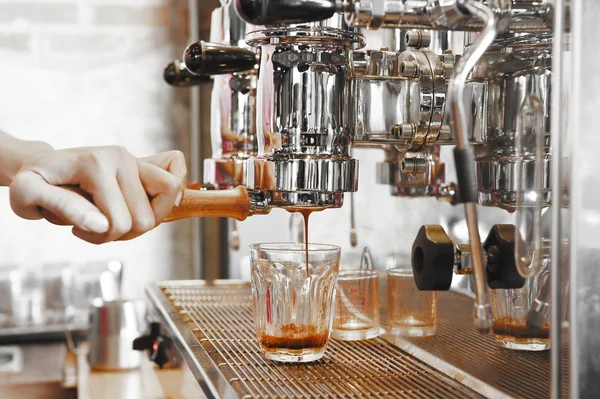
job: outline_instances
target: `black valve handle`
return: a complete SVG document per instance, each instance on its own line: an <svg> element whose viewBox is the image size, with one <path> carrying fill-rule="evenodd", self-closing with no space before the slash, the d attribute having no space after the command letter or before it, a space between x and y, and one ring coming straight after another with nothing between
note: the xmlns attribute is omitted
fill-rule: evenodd
<svg viewBox="0 0 600 399"><path fill-rule="evenodd" d="M150 334L136 338L133 342L132 349L140 351L148 351L151 360L157 364L162 369L165 364L169 362L169 358L167 354L167 346L165 340L165 338L160 335L160 324L155 322L150 324Z"/></svg>
<svg viewBox="0 0 600 399"><path fill-rule="evenodd" d="M493 226L483 246L487 256L486 275L487 273L488 286L492 289L515 289L522 288L525 283L525 279L521 277L517 270L514 257L515 239L516 241L515 228L513 225L504 224Z"/></svg>
<svg viewBox="0 0 600 399"><path fill-rule="evenodd" d="M256 25L269 25L286 24L319 21L327 19L332 17L336 11L336 7L335 0L235 0L235 6L239 16L247 22Z"/></svg>
<svg viewBox="0 0 600 399"><path fill-rule="evenodd" d="M257 59L255 53L251 50L235 46L226 45L215 43L200 41L188 46L184 53L184 62L187 69L192 73L197 75L206 76L239 72L253 69L257 63Z"/></svg>
<svg viewBox="0 0 600 399"><path fill-rule="evenodd" d="M413 244L412 251L412 264L415 283L418 289L422 291L445 291L450 289L452 281L454 265L454 246L451 240L445 232L442 226L436 225L426 225L421 227Z"/></svg>
<svg viewBox="0 0 600 399"><path fill-rule="evenodd" d="M164 68L163 75L164 80L171 86L184 88L187 87L196 86L202 83L211 81L210 76L198 75L192 74L185 66L182 62L176 60L176 61L170 63Z"/></svg>

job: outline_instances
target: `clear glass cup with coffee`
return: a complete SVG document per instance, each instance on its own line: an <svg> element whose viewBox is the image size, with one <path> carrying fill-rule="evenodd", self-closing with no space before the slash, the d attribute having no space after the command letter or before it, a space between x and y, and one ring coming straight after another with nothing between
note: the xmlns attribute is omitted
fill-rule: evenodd
<svg viewBox="0 0 600 399"><path fill-rule="evenodd" d="M251 279L252 283L255 328L261 351L267 359L283 362L309 362L318 360L324 355L331 331L333 310L332 306L340 260L340 248L332 245L312 244L277 243L267 243L250 245L250 255L252 267Z"/></svg>

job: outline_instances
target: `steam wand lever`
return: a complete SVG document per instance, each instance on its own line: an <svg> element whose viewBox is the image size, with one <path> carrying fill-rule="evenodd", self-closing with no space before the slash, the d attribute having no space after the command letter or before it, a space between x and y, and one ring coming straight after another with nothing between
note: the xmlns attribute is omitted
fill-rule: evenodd
<svg viewBox="0 0 600 399"><path fill-rule="evenodd" d="M325 20L331 18L336 11L341 11L342 4L336 4L336 0L235 0L235 7L240 17L247 22L256 25L263 25L286 24L305 22L311 22Z"/></svg>

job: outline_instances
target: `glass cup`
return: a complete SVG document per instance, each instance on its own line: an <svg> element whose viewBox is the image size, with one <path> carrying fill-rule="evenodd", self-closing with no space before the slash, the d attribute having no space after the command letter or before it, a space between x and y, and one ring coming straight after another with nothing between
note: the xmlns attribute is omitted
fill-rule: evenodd
<svg viewBox="0 0 600 399"><path fill-rule="evenodd" d="M44 302L44 288L39 270L22 267L10 274L11 288L11 296L12 316L13 324L18 327L33 326L43 325L45 321L44 314L45 307Z"/></svg>
<svg viewBox="0 0 600 399"><path fill-rule="evenodd" d="M258 341L263 355L268 359L283 362L309 362L318 360L323 356L330 334L332 322L332 305L337 274L339 269L340 247L321 244L308 244L308 256L304 244L284 243L268 243L250 245L250 255L252 267L252 285L255 327Z"/></svg>
<svg viewBox="0 0 600 399"><path fill-rule="evenodd" d="M493 318L493 328L495 341L501 346L509 349L533 351L542 351L550 348L550 259L549 254L544 258L540 271L533 277L525 280L525 285L519 289L497 289L491 290L491 302ZM548 247L545 252L550 252Z"/></svg>
<svg viewBox="0 0 600 399"><path fill-rule="evenodd" d="M123 263L117 260L109 261L94 261L79 265L74 270L73 282L75 286L73 296L73 304L76 310L78 319L87 319L90 305L95 301L99 299L105 301L114 301L120 299L121 295L121 285L123 269Z"/></svg>
<svg viewBox="0 0 600 399"><path fill-rule="evenodd" d="M42 266L42 276L45 298L45 314L46 324L58 324L67 322L74 315L73 294L73 267L68 263L49 263Z"/></svg>
<svg viewBox="0 0 600 399"><path fill-rule="evenodd" d="M2 264L0 267L0 328L12 327L13 321L12 291L12 282L15 278L15 274L19 274L19 266L14 264Z"/></svg>
<svg viewBox="0 0 600 399"><path fill-rule="evenodd" d="M387 322L388 332L394 335L413 337L422 337L434 335L437 327L437 292L433 291L419 291L415 284L412 269L403 268L387 269Z"/></svg>
<svg viewBox="0 0 600 399"><path fill-rule="evenodd" d="M345 270L339 272L337 280L337 288L334 303L335 312L331 336L336 339L345 340L362 340L376 337L380 334L379 297L379 273L375 270Z"/></svg>

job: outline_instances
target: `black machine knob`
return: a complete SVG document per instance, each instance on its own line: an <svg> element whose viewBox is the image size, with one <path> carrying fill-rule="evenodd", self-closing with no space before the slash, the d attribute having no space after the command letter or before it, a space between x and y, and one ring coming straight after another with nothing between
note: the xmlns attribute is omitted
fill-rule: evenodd
<svg viewBox="0 0 600 399"><path fill-rule="evenodd" d="M335 0L235 0L235 6L239 16L247 22L256 25L268 25L287 24L305 22L321 21L332 17L336 11L336 7Z"/></svg>
<svg viewBox="0 0 600 399"><path fill-rule="evenodd" d="M514 225L503 224L493 226L483 246L487 256L487 264L486 268L487 274L488 286L493 289L517 289L523 287L525 280L518 272L516 266L514 256L516 234Z"/></svg>
<svg viewBox="0 0 600 399"><path fill-rule="evenodd" d="M165 67L163 73L164 80L171 86L180 87L189 87L198 85L204 82L210 82L211 80L209 76L199 75L192 74L185 66L182 62L176 60Z"/></svg>
<svg viewBox="0 0 600 399"><path fill-rule="evenodd" d="M141 351L149 350L150 359L153 361L162 369L165 364L169 362L169 357L167 353L167 346L164 338L160 334L160 324L155 322L150 324L150 334L136 338L133 342L133 349Z"/></svg>
<svg viewBox="0 0 600 399"><path fill-rule="evenodd" d="M184 62L187 69L192 73L198 75L206 76L239 72L253 69L257 63L257 59L255 53L251 50L235 46L199 41L188 46L184 53Z"/></svg>
<svg viewBox="0 0 600 399"><path fill-rule="evenodd" d="M444 230L442 226L436 225L423 225L419 231L412 247L412 264L415 282L418 289L424 291L442 291L449 290L451 285L453 275L454 263L454 245Z"/></svg>

